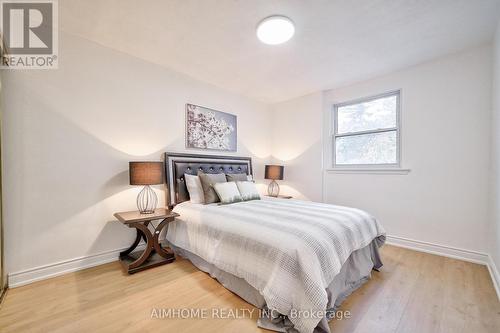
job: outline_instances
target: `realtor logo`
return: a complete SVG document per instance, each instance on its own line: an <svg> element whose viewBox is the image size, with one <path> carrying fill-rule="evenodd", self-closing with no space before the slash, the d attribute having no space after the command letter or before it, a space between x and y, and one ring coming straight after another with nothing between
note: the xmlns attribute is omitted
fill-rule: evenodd
<svg viewBox="0 0 500 333"><path fill-rule="evenodd" d="M0 57L0 68L19 69L44 69L57 68L57 2L53 0L44 0L12 1L0 0L1 10L2 46Z"/></svg>

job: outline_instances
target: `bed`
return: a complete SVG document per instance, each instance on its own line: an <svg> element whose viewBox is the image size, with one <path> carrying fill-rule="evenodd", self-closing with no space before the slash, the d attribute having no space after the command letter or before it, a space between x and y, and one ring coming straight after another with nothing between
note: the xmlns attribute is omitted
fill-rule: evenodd
<svg viewBox="0 0 500 333"><path fill-rule="evenodd" d="M218 280L222 285L253 305L264 310L258 321L259 326L276 331L309 333L314 332L330 332L328 322L342 301L370 277L372 269L379 269L382 265L378 249L385 243L385 232L377 220L362 210L347 207L289 199L267 198L224 205L212 204L194 204L189 201L189 194L184 183L184 174L196 174L199 170L208 173L245 173L252 176L252 163L250 158L166 153L165 162L169 205L181 216L168 227L166 238L175 253L188 259L196 266Z"/></svg>

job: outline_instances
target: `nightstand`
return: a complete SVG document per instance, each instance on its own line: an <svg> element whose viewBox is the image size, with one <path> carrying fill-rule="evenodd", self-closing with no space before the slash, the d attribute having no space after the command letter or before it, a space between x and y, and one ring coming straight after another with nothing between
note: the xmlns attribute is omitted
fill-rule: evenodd
<svg viewBox="0 0 500 333"><path fill-rule="evenodd" d="M171 263L176 259L172 249L162 246L159 240L159 236L163 228L170 222L174 221L178 214L164 208L157 208L153 214L142 214L137 211L115 213L114 216L122 223L130 228L136 228L136 238L132 245L126 250L120 253L120 261L124 270L128 273L132 274L145 269ZM145 250L133 252L139 244L141 237L146 243ZM162 220L155 228L151 222L157 220ZM149 228L150 224L153 228L153 233Z"/></svg>
<svg viewBox="0 0 500 333"><path fill-rule="evenodd" d="M266 195L266 196L274 198L288 199L292 199L293 198L292 196L282 195L278 195L277 197L275 196Z"/></svg>

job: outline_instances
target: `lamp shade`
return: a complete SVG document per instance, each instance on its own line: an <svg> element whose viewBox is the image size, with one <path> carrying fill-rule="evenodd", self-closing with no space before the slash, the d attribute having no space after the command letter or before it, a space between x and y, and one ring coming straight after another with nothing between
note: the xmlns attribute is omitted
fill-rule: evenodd
<svg viewBox="0 0 500 333"><path fill-rule="evenodd" d="M266 165L265 168L265 179L278 180L283 180L284 170L284 166L276 165Z"/></svg>
<svg viewBox="0 0 500 333"><path fill-rule="evenodd" d="M163 184L163 162L129 162L129 167L130 185L148 185Z"/></svg>

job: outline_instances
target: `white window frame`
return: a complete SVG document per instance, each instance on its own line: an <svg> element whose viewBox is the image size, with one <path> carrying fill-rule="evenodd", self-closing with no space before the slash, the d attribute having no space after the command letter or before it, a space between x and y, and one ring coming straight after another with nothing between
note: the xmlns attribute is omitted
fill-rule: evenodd
<svg viewBox="0 0 500 333"><path fill-rule="evenodd" d="M401 90L395 90L389 92L340 103L333 105L333 128L330 139L331 144L332 162L333 170L382 170L401 169ZM396 163L374 164L336 164L336 142L337 138L360 135L381 133L395 131L396 131ZM338 108L351 105L363 103L390 96L396 96L396 127L363 131L351 132L339 134L338 131Z"/></svg>

